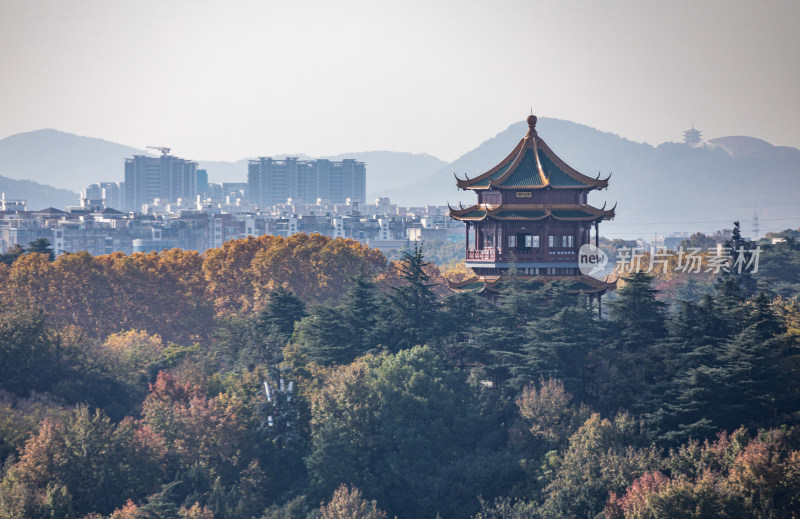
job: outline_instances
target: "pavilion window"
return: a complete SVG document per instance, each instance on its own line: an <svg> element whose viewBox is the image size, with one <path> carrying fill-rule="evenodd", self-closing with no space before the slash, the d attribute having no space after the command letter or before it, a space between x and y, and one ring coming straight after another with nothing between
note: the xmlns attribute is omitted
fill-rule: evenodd
<svg viewBox="0 0 800 519"><path fill-rule="evenodd" d="M519 249L524 250L535 248L538 248L540 245L540 238L538 235L524 234L517 234L515 238Z"/></svg>
<svg viewBox="0 0 800 519"><path fill-rule="evenodd" d="M515 235L512 235L508 236L508 247L511 248L515 248L517 245L517 236Z"/></svg>
<svg viewBox="0 0 800 519"><path fill-rule="evenodd" d="M574 236L570 235L552 235L548 237L548 244L550 248L570 248L574 247Z"/></svg>
<svg viewBox="0 0 800 519"><path fill-rule="evenodd" d="M492 235L484 235L484 240L483 247L484 249L493 247L494 245L494 236Z"/></svg>
<svg viewBox="0 0 800 519"><path fill-rule="evenodd" d="M533 248L539 248L539 236L535 235L525 234L524 237L524 247L528 249Z"/></svg>

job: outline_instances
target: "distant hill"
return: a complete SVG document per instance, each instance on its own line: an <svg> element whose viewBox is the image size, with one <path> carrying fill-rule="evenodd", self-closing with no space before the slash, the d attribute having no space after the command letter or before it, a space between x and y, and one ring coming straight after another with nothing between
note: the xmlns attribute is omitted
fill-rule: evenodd
<svg viewBox="0 0 800 519"><path fill-rule="evenodd" d="M123 160L136 154L146 154L146 151L96 138L85 137L50 129L46 129L13 135L0 140L0 174L14 179L26 179L78 192L89 184L104 181L123 181ZM419 154L385 151L368 151L341 154L323 157L333 160L352 158L367 163L367 195L369 200L382 195L384 191L428 176L445 166L446 162L428 154ZM229 162L221 161L208 161L191 157L183 157L198 161L198 167L207 169L210 182L247 182L247 159ZM305 160L313 158L301 153L273 155L274 159L295 156ZM77 198L69 204L77 204Z"/></svg>
<svg viewBox="0 0 800 519"><path fill-rule="evenodd" d="M653 149L650 145L633 142L610 133L602 132L580 124L556 119L540 118L537 124L537 131L558 155L572 166L588 175L595 176L600 170L607 172L621 160L625 162L636 161ZM456 189L453 173L474 177L491 168L507 156L527 131L527 123L519 122L511 125L507 129L468 152L432 175L418 182L411 182L407 185L389 192L389 196L403 204L415 199L420 203L431 204L436 201L448 200L453 203L459 200L472 203L475 195Z"/></svg>
<svg viewBox="0 0 800 519"><path fill-rule="evenodd" d="M568 121L540 117L537 127L538 133L559 156L573 167L590 176L612 174L609 190L590 194L590 203L601 207L606 200L609 208L618 202L616 219L601 226L602 231L633 237L673 231L713 230L731 226L733 220L740 219L744 230L749 231L754 212L758 211L762 233L769 228L797 227L800 223L800 150L789 147L776 147L760 139L739 136L714 139L697 148L681 143L665 143L656 147ZM518 122L430 176L389 192L391 199L401 204L474 203L477 197L472 192L458 191L452 173L474 177L494 166L508 154L527 131L526 122Z"/></svg>
<svg viewBox="0 0 800 519"><path fill-rule="evenodd" d="M79 201L79 193L67 190L59 189L28 180L18 180L0 176L0 192L5 194L6 199L23 199L28 201L28 210L38 210L50 207L56 207L63 208L69 205L77 205Z"/></svg>
<svg viewBox="0 0 800 519"><path fill-rule="evenodd" d="M539 134L559 156L572 166L590 176L613 174L608 191L591 194L590 203L597 206L618 204L616 220L602 225L605 234L633 237L676 231L713 230L730 227L733 219L739 219L747 232L756 211L761 221L761 231L797 228L800 223L800 150L790 147L778 147L755 137L736 136L714 138L698 147L668 142L657 146L632 141L616 135L564 120L540 118L537 127ZM33 206L37 200L48 200L45 204L60 207L78 203L77 192L89 183L122 180L124 158L144 151L100 139L78 136L54 130L41 130L16 135L0 140L0 175L17 179L25 179L71 190L75 195L46 193L32 183L24 196L8 187L7 198L28 198ZM326 157L335 160L353 158L368 163L367 197L387 196L400 205L439 205L447 202L473 204L476 198L474 193L456 190L453 174L475 176L494 166L507 155L527 130L526 122L520 121L449 164L431 155L381 151L347 153ZM211 182L246 182L247 158L233 162L198 160L200 168L207 168ZM290 154L306 159L308 155Z"/></svg>
<svg viewBox="0 0 800 519"><path fill-rule="evenodd" d="M100 139L80 136L51 129L44 129L31 132L16 134L0 140L0 175L16 179L24 179L78 192L88 184L104 181L122 181L124 176L123 164L124 158L137 154L144 154L142 150ZM72 204L79 202L76 197Z"/></svg>

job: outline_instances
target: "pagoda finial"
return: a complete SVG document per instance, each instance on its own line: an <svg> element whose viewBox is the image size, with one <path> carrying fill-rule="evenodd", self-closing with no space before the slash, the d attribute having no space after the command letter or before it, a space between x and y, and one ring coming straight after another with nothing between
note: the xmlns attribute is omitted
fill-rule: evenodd
<svg viewBox="0 0 800 519"><path fill-rule="evenodd" d="M536 134L536 130L537 116L533 115L531 115L527 117L527 121L529 128L529 134L537 135Z"/></svg>

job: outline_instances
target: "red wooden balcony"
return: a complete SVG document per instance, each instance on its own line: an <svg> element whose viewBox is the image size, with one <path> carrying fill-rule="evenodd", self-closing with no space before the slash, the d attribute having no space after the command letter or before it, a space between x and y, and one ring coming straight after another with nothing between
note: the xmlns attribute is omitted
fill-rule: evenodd
<svg viewBox="0 0 800 519"><path fill-rule="evenodd" d="M495 261L495 254L494 249L486 249L484 250L468 250L466 258L468 260L472 260ZM497 255L500 256L500 254Z"/></svg>
<svg viewBox="0 0 800 519"><path fill-rule="evenodd" d="M574 262L578 262L578 255L576 250L552 250L545 254L543 250L529 251L507 250L498 249L496 255L494 247L489 249L473 250L468 250L466 256L466 261L485 261L489 262L500 261L509 261L513 255L516 261L546 262L549 263Z"/></svg>

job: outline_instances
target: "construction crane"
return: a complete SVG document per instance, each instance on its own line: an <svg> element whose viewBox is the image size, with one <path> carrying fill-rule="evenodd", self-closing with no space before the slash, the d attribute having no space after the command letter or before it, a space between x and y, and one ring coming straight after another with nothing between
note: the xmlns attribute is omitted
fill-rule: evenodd
<svg viewBox="0 0 800 519"><path fill-rule="evenodd" d="M151 149L159 150L162 154L162 156L164 156L168 155L171 150L171 148L166 147L150 146L146 146L146 148Z"/></svg>

